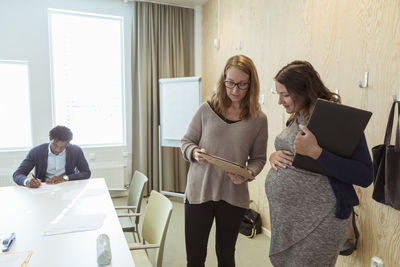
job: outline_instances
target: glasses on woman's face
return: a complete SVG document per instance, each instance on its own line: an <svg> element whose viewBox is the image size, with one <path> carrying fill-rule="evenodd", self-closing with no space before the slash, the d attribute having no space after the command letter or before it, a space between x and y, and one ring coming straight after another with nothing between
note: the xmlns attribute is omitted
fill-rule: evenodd
<svg viewBox="0 0 400 267"><path fill-rule="evenodd" d="M224 82L226 88L230 89L234 89L235 85L236 87L237 85L238 89L243 90L247 90L249 86L249 83L246 82L242 82L236 83L232 81L226 80Z"/></svg>

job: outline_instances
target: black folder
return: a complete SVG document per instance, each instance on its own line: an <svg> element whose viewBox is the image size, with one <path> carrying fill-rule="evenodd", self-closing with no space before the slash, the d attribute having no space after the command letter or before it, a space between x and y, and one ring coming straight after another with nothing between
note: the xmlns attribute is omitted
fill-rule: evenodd
<svg viewBox="0 0 400 267"><path fill-rule="evenodd" d="M371 112L344 105L320 99L318 99L313 110L308 123L307 128L315 135L319 145L326 150L339 156L347 158L351 158L352 155L368 123L372 114ZM292 165L299 168L322 174L326 176L332 176L329 172L322 167L317 161L307 156L295 153Z"/></svg>

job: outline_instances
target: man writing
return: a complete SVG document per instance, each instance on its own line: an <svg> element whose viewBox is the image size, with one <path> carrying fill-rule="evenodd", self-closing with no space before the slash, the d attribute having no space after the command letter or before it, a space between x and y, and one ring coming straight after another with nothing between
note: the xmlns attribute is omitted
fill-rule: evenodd
<svg viewBox="0 0 400 267"><path fill-rule="evenodd" d="M46 182L48 184L55 184L64 182L70 180L75 180L88 179L92 175L82 150L79 146L68 143L72 140L73 135L70 129L64 126L57 126L49 132L50 143L45 143L32 148L13 175L13 179L17 184L26 186L32 188L39 188L42 182ZM35 168L35 175L31 178L26 176Z"/></svg>

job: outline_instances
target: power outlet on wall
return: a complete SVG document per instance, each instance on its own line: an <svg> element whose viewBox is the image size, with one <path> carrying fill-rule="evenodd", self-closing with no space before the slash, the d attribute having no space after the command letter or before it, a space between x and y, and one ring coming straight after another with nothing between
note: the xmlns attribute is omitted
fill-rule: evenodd
<svg viewBox="0 0 400 267"><path fill-rule="evenodd" d="M383 264L383 260L380 258L376 256L374 256L371 260L371 267L381 267L385 266Z"/></svg>

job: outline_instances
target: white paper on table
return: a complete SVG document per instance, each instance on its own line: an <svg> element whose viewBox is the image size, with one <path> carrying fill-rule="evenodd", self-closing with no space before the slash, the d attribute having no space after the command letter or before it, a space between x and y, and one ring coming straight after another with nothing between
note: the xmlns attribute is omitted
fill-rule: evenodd
<svg viewBox="0 0 400 267"><path fill-rule="evenodd" d="M87 215L67 215L63 216L57 220L51 222L47 224L43 232L43 236L47 236L61 234L85 231L95 230L99 228L103 225L105 214L89 214Z"/></svg>
<svg viewBox="0 0 400 267"><path fill-rule="evenodd" d="M28 191L34 194L39 194L44 193L55 192L61 189L60 184L47 184L44 182L42 182L40 186L41 187L35 188L31 188L25 187Z"/></svg>
<svg viewBox="0 0 400 267"><path fill-rule="evenodd" d="M96 196L94 197L100 196L106 193L108 193L108 191L101 187L97 187L99 188L89 188L85 193L84 197L89 197Z"/></svg>
<svg viewBox="0 0 400 267"><path fill-rule="evenodd" d="M0 266L15 267L20 267L22 264L27 258L29 254L29 251L26 251L22 252L14 252L0 253Z"/></svg>
<svg viewBox="0 0 400 267"><path fill-rule="evenodd" d="M62 200L73 200L77 198L80 198L85 192L86 188L79 188L77 189L72 189L62 193Z"/></svg>
<svg viewBox="0 0 400 267"><path fill-rule="evenodd" d="M96 197L101 195L105 193L105 192L108 193L102 188L86 188L82 189L75 189L65 192L63 192L62 197L63 200L72 200L78 197L80 198L82 197L83 198L95 196Z"/></svg>

